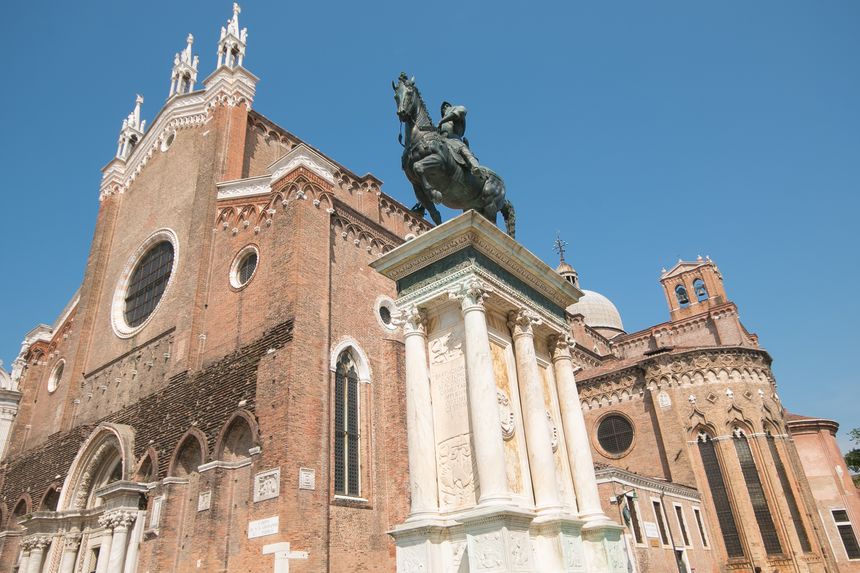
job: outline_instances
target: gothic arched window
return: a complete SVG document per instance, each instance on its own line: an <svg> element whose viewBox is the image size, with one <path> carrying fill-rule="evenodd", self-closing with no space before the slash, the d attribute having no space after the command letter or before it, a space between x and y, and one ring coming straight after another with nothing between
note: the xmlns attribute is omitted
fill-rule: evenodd
<svg viewBox="0 0 860 573"><path fill-rule="evenodd" d="M767 554L771 555L782 553L782 549L759 475L746 435L741 429L735 429L733 436L733 440L750 499Z"/></svg>
<svg viewBox="0 0 860 573"><path fill-rule="evenodd" d="M780 456L775 440L772 434L768 430L766 438L773 462L783 490L783 496L788 506L803 552L808 553L813 551L802 519L800 510L793 492L790 480Z"/></svg>
<svg viewBox="0 0 860 573"><path fill-rule="evenodd" d="M686 289L683 285L679 285L675 287L675 291L678 302L682 308L688 306L690 302Z"/></svg>
<svg viewBox="0 0 860 573"><path fill-rule="evenodd" d="M698 435L698 447L708 482L725 546L729 557L743 557L744 553L737 527L735 517L730 502L720 463L714 443L709 435L703 432Z"/></svg>
<svg viewBox="0 0 860 573"><path fill-rule="evenodd" d="M693 284L694 291L697 298L698 302L702 302L708 298L708 293L703 280L701 278L697 278Z"/></svg>
<svg viewBox="0 0 860 573"><path fill-rule="evenodd" d="M359 497L360 492L359 469L359 450L358 393L359 385L357 369L352 356L348 350L344 350L338 358L335 371L335 412L334 477L335 481L334 494Z"/></svg>

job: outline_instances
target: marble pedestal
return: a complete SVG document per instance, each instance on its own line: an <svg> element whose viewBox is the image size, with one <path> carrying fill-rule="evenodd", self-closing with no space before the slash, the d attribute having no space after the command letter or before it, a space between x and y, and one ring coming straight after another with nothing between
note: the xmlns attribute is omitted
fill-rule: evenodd
<svg viewBox="0 0 860 573"><path fill-rule="evenodd" d="M399 573L600 572L627 573L627 561L620 528L603 514L599 501L591 454L569 353L572 346L565 309L583 294L519 244L472 210L386 253L371 265L374 269L397 282L397 319L405 334L407 430L410 474L411 510L409 517L390 532L397 544L397 565Z"/></svg>

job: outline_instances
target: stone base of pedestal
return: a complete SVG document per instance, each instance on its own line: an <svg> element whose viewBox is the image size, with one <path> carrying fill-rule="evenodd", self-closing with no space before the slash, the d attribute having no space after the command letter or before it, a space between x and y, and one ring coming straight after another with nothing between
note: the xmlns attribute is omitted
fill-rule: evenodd
<svg viewBox="0 0 860 573"><path fill-rule="evenodd" d="M586 566L589 571L604 571L608 573L628 573L628 561L623 536L623 526L607 521L603 522L593 522L586 525L582 528L582 537L584 542L586 559Z"/></svg>
<svg viewBox="0 0 860 573"><path fill-rule="evenodd" d="M615 562L616 546L623 560L623 548L620 544L620 529L616 526L591 530L588 535L588 541L584 541L583 522L568 514L540 515L512 506L494 506L490 508L477 508L441 518L409 521L390 532L397 543L397 573L583 573L589 571L613 573L627 573L622 559L620 569L611 567Z"/></svg>

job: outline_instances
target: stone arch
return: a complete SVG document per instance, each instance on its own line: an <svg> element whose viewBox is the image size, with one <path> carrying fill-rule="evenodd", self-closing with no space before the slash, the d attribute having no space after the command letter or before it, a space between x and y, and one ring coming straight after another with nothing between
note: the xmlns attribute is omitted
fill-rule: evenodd
<svg viewBox="0 0 860 573"><path fill-rule="evenodd" d="M114 464L118 458L120 464L119 479L128 480L132 472L134 444L134 429L127 425L110 423L101 423L90 435L81 448L70 466L68 474L63 484L57 510L83 509L96 483L105 469L105 464Z"/></svg>
<svg viewBox="0 0 860 573"><path fill-rule="evenodd" d="M38 511L57 511L61 488L61 482L54 482L47 488L40 501L38 507Z"/></svg>
<svg viewBox="0 0 860 573"><path fill-rule="evenodd" d="M136 482L148 483L157 480L158 474L158 456L157 452L153 447L149 447L143 454L134 472L134 478Z"/></svg>
<svg viewBox="0 0 860 573"><path fill-rule="evenodd" d="M736 428L740 430L745 434L747 438L750 438L755 431L754 426L752 422L738 415L734 417L729 418L726 425L730 436L734 434Z"/></svg>
<svg viewBox="0 0 860 573"><path fill-rule="evenodd" d="M333 347L330 357L330 369L333 373L336 369L338 359L344 350L348 350L356 365L359 378L359 382L368 383L372 380L372 374L367 356L355 339L348 337L344 337Z"/></svg>
<svg viewBox="0 0 860 573"><path fill-rule="evenodd" d="M192 473L196 473L198 467L207 461L208 455L207 440L204 434L199 430L191 427L179 441L172 456L168 471L168 476L177 477L184 477Z"/></svg>
<svg viewBox="0 0 860 573"><path fill-rule="evenodd" d="M20 526L17 521L32 512L32 500L29 494L24 492L13 506L13 510L9 520L9 526L12 528Z"/></svg>
<svg viewBox="0 0 860 573"><path fill-rule="evenodd" d="M245 410L239 410L232 415L222 428L216 442L214 458L219 460L234 461L250 457L249 450L259 445L258 436L258 425L252 414Z"/></svg>
<svg viewBox="0 0 860 573"><path fill-rule="evenodd" d="M702 415L699 420L692 425L689 431L690 440L694 442L698 440L701 434L707 434L712 439L718 436L717 428L711 423L704 420Z"/></svg>

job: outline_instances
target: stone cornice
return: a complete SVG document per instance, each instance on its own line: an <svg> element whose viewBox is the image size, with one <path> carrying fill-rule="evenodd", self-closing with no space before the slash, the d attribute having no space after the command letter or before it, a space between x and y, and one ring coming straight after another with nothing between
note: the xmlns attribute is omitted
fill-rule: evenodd
<svg viewBox="0 0 860 573"><path fill-rule="evenodd" d="M471 246L515 276L524 283L563 309L577 301L582 295L581 291L566 281L537 257L478 213L471 210L435 228L433 233L425 233L377 259L370 265L377 271L394 280L398 280L438 261L456 252Z"/></svg>
<svg viewBox="0 0 860 573"><path fill-rule="evenodd" d="M674 496L696 501L701 501L701 494L694 488L672 482L668 482L657 478L653 478L634 473L617 467L608 466L603 468L596 469L595 474L598 483L616 481L625 485L645 489L655 493L659 493L663 491Z"/></svg>

